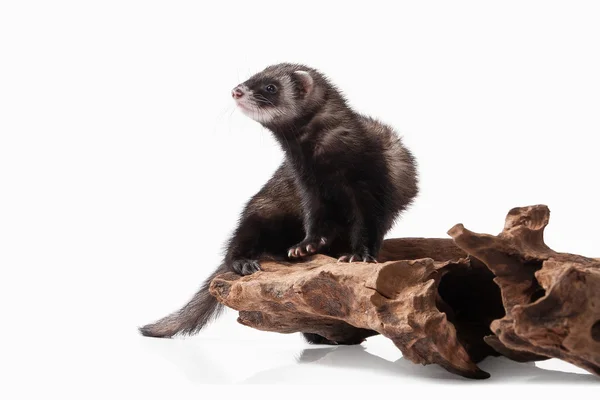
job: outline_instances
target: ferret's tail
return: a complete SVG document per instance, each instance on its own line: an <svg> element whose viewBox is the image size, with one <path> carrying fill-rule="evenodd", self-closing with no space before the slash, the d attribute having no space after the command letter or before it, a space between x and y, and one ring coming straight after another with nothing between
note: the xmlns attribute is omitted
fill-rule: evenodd
<svg viewBox="0 0 600 400"><path fill-rule="evenodd" d="M188 303L179 310L153 323L139 328L140 333L145 336L166 338L171 337L177 334L190 335L194 334L201 330L205 325L220 314L223 309L223 305L218 302L209 292L210 282L218 275L228 271L225 265L221 265L204 283L200 289Z"/></svg>

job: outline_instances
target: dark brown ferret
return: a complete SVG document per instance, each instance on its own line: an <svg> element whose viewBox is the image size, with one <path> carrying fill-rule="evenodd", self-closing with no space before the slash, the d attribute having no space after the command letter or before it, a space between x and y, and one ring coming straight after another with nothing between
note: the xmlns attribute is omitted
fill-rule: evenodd
<svg viewBox="0 0 600 400"><path fill-rule="evenodd" d="M361 115L350 108L340 91L320 72L303 65L285 63L268 67L233 89L232 96L242 112L271 131L285 153L285 160L265 185L250 199L241 215L239 223L228 245L223 264L211 275L191 301L180 310L139 330L146 336L169 337L178 334L192 334L200 330L222 307L208 292L209 282L219 274L230 270L246 276L260 270L260 259L298 259L318 252L339 258L341 262L375 261L384 237L398 216L412 201L418 192L415 160L392 128L372 118ZM327 343L326 339L314 334L304 334L312 343Z"/></svg>

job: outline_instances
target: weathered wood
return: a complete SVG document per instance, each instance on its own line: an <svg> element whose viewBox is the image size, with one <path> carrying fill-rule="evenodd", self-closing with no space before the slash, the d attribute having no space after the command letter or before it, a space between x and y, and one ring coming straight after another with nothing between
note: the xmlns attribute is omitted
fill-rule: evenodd
<svg viewBox="0 0 600 400"><path fill-rule="evenodd" d="M495 336L486 338L486 342L501 353L513 358L515 353L530 359L541 356L558 358L579 366L600 376L600 303L600 261L578 255L555 252L544 243L543 234L549 220L549 208L540 205L513 209L508 214L504 229L498 236L479 234L469 231L459 224L448 231L459 247L484 262L496 277L495 281L501 289L506 316L490 324Z"/></svg>
<svg viewBox="0 0 600 400"><path fill-rule="evenodd" d="M475 234L458 224L448 232L453 239L404 238L385 241L377 264L358 263L346 264L321 254L297 263L265 261L261 263L263 271L244 277L229 273L216 277L211 284L211 293L223 304L240 311L238 322L253 328L283 333L302 332L315 333L339 344L358 344L368 337L379 333L393 341L406 358L421 364L438 364L452 372L470 378L487 378L489 374L479 369L475 364L487 356L501 354L517 361L532 361L556 356L600 375L600 264L598 260L551 251L543 242L543 231L550 215L545 205L512 209L507 216L505 228L498 236Z"/></svg>
<svg viewBox="0 0 600 400"><path fill-rule="evenodd" d="M484 378L489 376L474 364L488 354L495 354L494 350L483 342L483 336L492 333L485 324L492 320L486 315L484 324L480 321L471 322L484 326L485 333L476 338L458 335L449 318L454 318L454 312L437 290L444 276L451 277L455 274L471 275L480 280L487 280L487 286L494 288L493 277L483 265L472 267L465 254L448 239L413 239L388 239L382 251L382 261L388 258L422 257L416 260L391 261L374 264L363 263L345 264L326 256L318 255L301 263L278 263L266 261L262 263L262 272L244 277L231 273L222 275L214 279L210 291L225 305L240 311L238 322L258 329L283 333L302 332L315 333L342 344L356 344L378 332L391 339L408 359L421 364L436 363L455 373L472 378ZM492 297L501 309L499 291ZM467 288L469 280L463 280L463 293ZM449 291L443 283L443 294ZM451 303L457 299L448 298Z"/></svg>
<svg viewBox="0 0 600 400"><path fill-rule="evenodd" d="M467 253L456 245L452 239L440 238L398 238L396 239L389 239L385 240L378 257L379 262L403 260L414 260L424 258L430 258L436 261L441 261L456 260L467 257Z"/></svg>

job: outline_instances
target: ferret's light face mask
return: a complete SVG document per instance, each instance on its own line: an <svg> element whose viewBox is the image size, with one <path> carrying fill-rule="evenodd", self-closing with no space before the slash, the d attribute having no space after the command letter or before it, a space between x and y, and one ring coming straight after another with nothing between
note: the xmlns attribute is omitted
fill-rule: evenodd
<svg viewBox="0 0 600 400"><path fill-rule="evenodd" d="M256 74L245 82L235 87L232 91L232 95L239 109L246 115L257 122L265 124L277 119L284 121L292 119L297 116L300 110L299 103L312 87L313 81L311 75L304 71L295 71L292 75L270 76L263 73Z"/></svg>

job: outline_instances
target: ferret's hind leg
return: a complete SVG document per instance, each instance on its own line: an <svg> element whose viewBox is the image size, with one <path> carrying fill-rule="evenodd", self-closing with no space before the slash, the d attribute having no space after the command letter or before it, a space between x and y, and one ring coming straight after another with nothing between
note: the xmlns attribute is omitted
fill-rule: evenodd
<svg viewBox="0 0 600 400"><path fill-rule="evenodd" d="M351 234L350 243L351 251L338 257L338 262L361 262L376 263L378 254L383 241L384 233L380 226L378 217L374 215L364 220L357 220L351 230Z"/></svg>
<svg viewBox="0 0 600 400"><path fill-rule="evenodd" d="M288 248L302 239L304 234L301 203L288 168L284 163L267 183L247 204L240 218L239 224L230 240L225 258L225 263L230 269L241 275L248 275L260 270L259 258L266 258L283 260L287 255Z"/></svg>
<svg viewBox="0 0 600 400"><path fill-rule="evenodd" d="M284 259L289 246L303 236L302 221L292 215L273 213L273 215L248 215L242 219L231 240L225 262L233 271L241 275L248 275L260 270L259 258Z"/></svg>
<svg viewBox="0 0 600 400"><path fill-rule="evenodd" d="M356 200L354 212L355 218L348 232L350 243L350 248L341 255L338 260L341 262L372 262L376 263L385 235L392 226L395 219L398 213L391 201L387 196L375 196L369 191L362 191L360 192L355 192Z"/></svg>

